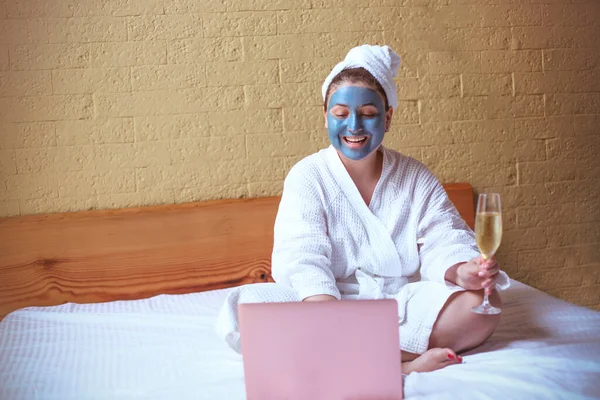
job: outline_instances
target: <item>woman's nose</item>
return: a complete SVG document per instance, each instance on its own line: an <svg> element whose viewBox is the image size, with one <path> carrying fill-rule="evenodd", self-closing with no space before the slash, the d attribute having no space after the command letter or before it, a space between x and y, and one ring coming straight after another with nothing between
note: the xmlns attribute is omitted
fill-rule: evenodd
<svg viewBox="0 0 600 400"><path fill-rule="evenodd" d="M356 132L362 131L363 127L362 124L362 120L358 115L353 113L350 116L348 124L348 131L354 133L358 133Z"/></svg>

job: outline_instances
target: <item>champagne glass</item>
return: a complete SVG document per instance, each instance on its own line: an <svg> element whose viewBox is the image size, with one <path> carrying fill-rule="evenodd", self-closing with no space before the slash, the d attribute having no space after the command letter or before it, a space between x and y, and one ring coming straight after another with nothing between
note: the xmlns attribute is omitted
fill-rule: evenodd
<svg viewBox="0 0 600 400"><path fill-rule="evenodd" d="M487 260L493 257L500 245L502 236L502 221L500 195L497 193L484 193L479 194L477 208L475 226L476 243L484 259ZM491 315L500 313L502 310L491 305L488 298L488 294L491 290L491 287L484 290L484 298L482 304L477 307L472 308L472 311L479 314L486 314Z"/></svg>

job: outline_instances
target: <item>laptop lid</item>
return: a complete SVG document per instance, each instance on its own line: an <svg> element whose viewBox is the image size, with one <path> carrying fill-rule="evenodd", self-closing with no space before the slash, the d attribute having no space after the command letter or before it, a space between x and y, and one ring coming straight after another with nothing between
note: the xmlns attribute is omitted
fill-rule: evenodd
<svg viewBox="0 0 600 400"><path fill-rule="evenodd" d="M392 299L380 300L358 300L315 302L264 303L240 304L239 309L240 329L247 399L254 400L287 399L291 400L348 399L402 399L402 383L397 302Z"/></svg>

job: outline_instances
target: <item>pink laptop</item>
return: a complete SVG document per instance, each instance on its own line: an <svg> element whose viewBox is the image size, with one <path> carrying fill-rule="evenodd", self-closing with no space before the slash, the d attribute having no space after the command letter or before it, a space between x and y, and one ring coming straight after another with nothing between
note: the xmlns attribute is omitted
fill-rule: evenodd
<svg viewBox="0 0 600 400"><path fill-rule="evenodd" d="M402 385L397 302L393 300L347 300L344 301L240 304L239 309L240 329L247 400L317 400L402 399Z"/></svg>

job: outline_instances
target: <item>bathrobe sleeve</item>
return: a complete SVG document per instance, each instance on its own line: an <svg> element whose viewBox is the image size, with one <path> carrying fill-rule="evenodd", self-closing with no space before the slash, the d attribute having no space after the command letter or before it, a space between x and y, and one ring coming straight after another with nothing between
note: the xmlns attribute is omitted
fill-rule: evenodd
<svg viewBox="0 0 600 400"><path fill-rule="evenodd" d="M313 168L308 168L302 164L297 164L290 171L285 180L283 192L274 228L274 246L272 256L272 276L276 282L290 286L296 290L301 299L316 295L326 294L340 299L340 293L336 285L335 278L330 268L331 248L331 243L327 233L327 213L323 203L323 193L318 184L318 172Z"/></svg>
<svg viewBox="0 0 600 400"><path fill-rule="evenodd" d="M418 225L417 240L420 247L421 274L424 279L446 283L444 278L447 270L457 263L466 262L479 255L473 232L464 221L448 197L443 187L434 175L424 168L419 175L416 187L416 198L420 200Z"/></svg>
<svg viewBox="0 0 600 400"><path fill-rule="evenodd" d="M445 281L445 272L456 263L467 262L480 254L476 245L474 233L464 221L448 197L446 192L438 180L430 171L424 167L416 186L417 198L422 199L418 224L417 240L420 246L421 272L422 277L428 280L441 282L451 286L455 285ZM500 271L495 286L502 291L510 286L510 281L508 276L504 271Z"/></svg>

